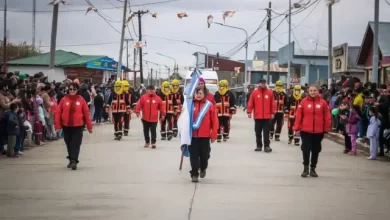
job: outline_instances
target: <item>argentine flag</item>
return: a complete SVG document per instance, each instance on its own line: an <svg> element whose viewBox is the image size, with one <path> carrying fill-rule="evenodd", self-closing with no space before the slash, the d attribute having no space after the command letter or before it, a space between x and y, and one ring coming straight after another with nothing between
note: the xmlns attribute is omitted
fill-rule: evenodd
<svg viewBox="0 0 390 220"><path fill-rule="evenodd" d="M195 91L195 90L198 85L199 81L199 77L201 74L200 70L195 69L191 76L192 78L190 86L188 87L184 93L184 101L182 111L180 116L178 120L178 130L180 137L181 150L184 152L184 156L189 157L188 146L191 145L192 136L193 128L193 115L194 105L193 98Z"/></svg>

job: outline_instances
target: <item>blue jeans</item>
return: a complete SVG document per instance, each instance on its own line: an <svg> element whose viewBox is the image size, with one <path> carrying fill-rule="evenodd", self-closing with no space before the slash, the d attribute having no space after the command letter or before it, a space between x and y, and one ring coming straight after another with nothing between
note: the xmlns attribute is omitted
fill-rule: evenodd
<svg viewBox="0 0 390 220"><path fill-rule="evenodd" d="M25 132L22 133L18 136L16 138L16 142L14 150L16 152L20 152L24 150L24 146Z"/></svg>

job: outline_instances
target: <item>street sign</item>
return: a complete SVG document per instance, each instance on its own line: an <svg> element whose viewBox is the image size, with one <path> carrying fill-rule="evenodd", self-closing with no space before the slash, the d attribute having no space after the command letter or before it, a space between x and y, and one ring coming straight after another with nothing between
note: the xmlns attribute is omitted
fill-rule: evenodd
<svg viewBox="0 0 390 220"><path fill-rule="evenodd" d="M348 45L349 44L346 43L342 44L333 48L333 55L332 57L333 61L333 65L332 72L334 73L338 73L347 72L348 68Z"/></svg>
<svg viewBox="0 0 390 220"><path fill-rule="evenodd" d="M298 74L293 74L292 78L291 76L290 84L300 84L300 80L297 75Z"/></svg>

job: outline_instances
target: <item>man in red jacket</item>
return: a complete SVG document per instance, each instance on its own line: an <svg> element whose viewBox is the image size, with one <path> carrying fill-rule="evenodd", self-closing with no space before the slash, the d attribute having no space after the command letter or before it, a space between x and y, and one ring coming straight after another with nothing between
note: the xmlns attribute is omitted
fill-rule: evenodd
<svg viewBox="0 0 390 220"><path fill-rule="evenodd" d="M264 146L264 151L267 153L272 152L272 148L270 146L269 134L271 121L274 116L276 112L276 107L275 105L273 91L267 88L266 82L267 81L263 79L259 81L258 88L252 92L248 101L248 105L247 110L248 118L252 118L252 111L255 122L256 143L257 145L255 151L262 151L263 144L262 139L262 134L263 132Z"/></svg>
<svg viewBox="0 0 390 220"><path fill-rule="evenodd" d="M153 149L156 148L156 129L159 117L159 112L161 115L161 119L164 120L165 116L165 110L163 106L161 98L156 95L156 91L153 85L149 85L146 89L147 89L147 93L141 96L139 101L137 103L135 111L138 118L142 110L142 119L145 142L144 148L148 148L150 145L150 141ZM150 140L149 132L151 133L151 138Z"/></svg>

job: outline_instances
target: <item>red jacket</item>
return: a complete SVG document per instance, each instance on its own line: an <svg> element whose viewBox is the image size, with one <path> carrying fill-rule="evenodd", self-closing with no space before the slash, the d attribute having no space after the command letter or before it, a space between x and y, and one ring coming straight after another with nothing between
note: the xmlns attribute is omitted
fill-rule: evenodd
<svg viewBox="0 0 390 220"><path fill-rule="evenodd" d="M293 131L302 131L310 133L323 133L331 130L331 116L329 108L327 102L318 96L314 98L310 97L304 98L301 102L296 112L296 116L295 123L293 127Z"/></svg>
<svg viewBox="0 0 390 220"><path fill-rule="evenodd" d="M214 97L214 95L213 94L209 92L207 98L208 102L209 100L214 106L216 103Z"/></svg>
<svg viewBox="0 0 390 220"><path fill-rule="evenodd" d="M145 93L147 94L142 95L136 105L135 113L139 114L141 110L142 112L142 119L148 122L158 122L159 116L159 112L160 110L160 114L165 116L165 110L163 107L162 101L160 97L155 94L151 94Z"/></svg>
<svg viewBox="0 0 390 220"><path fill-rule="evenodd" d="M211 105L208 110L203 119L199 128L199 129L193 131L193 133L192 137L209 138L213 139L217 139L219 124L217 113L214 105ZM200 101L196 100L194 100L194 104L193 121L195 122L198 116L199 112L202 108L204 106L205 102L205 101L209 99L207 98Z"/></svg>
<svg viewBox="0 0 390 220"><path fill-rule="evenodd" d="M79 95L67 95L62 98L59 105L57 109L57 113L55 115L55 128L60 130L63 126L70 127L78 127L86 125L88 130L92 130L92 124L89 111L88 106L84 99Z"/></svg>
<svg viewBox="0 0 390 220"><path fill-rule="evenodd" d="M247 113L248 114L254 114L254 119L271 119L271 115L275 115L276 111L276 104L275 106L273 91L269 89L265 88L266 89L256 88L251 94L248 102Z"/></svg>

